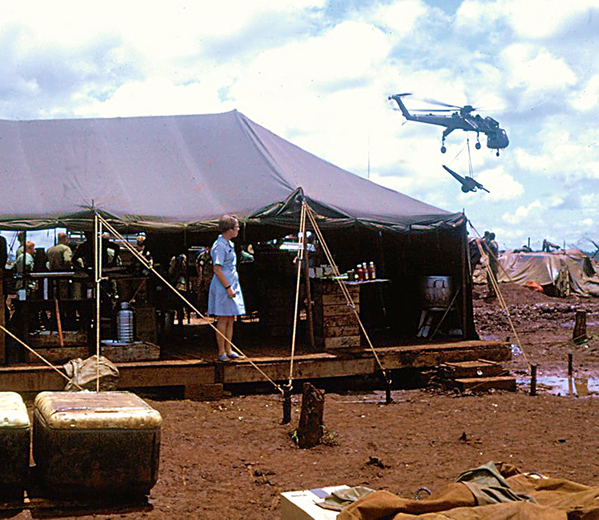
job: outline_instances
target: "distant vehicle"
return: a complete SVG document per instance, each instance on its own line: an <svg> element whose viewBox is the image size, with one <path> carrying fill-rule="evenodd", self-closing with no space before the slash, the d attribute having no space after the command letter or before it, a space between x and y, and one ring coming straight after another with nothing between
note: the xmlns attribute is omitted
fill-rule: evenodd
<svg viewBox="0 0 599 520"><path fill-rule="evenodd" d="M486 191L488 193L490 193L482 184L478 182L473 178L469 176L464 177L460 175L446 166L442 165L444 169L454 177L462 185L461 190L465 193L470 192L470 191L474 192L478 189Z"/></svg>
<svg viewBox="0 0 599 520"><path fill-rule="evenodd" d="M484 133L487 137L487 147L496 150L496 155L499 156L499 150L505 148L510 144L506 131L499 126L499 122L488 116L483 118L479 115L472 115L476 109L470 105L460 106L443 103L436 103L449 108L441 109L429 109L421 110L429 113L421 115L415 115L409 112L402 100L403 97L411 95L410 93L391 95L388 99L397 101L399 108L406 120L436 125L445 127L442 136L441 152L446 153L445 140L448 135L455 130L474 131L477 135L476 149L480 149L479 134ZM432 112L453 112L447 115L436 115Z"/></svg>

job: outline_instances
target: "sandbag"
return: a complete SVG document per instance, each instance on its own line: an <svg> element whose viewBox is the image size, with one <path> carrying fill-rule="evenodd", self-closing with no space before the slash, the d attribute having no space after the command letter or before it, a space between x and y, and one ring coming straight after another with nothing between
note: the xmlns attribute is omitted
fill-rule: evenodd
<svg viewBox="0 0 599 520"><path fill-rule="evenodd" d="M109 360L101 355L97 363L97 356L94 355L84 360L78 358L72 359L63 366L67 376L71 378L65 387L65 391L78 391L81 389L96 390L97 386L96 380L99 379L99 389L102 391L109 391L117 389L119 378L119 372L117 367Z"/></svg>

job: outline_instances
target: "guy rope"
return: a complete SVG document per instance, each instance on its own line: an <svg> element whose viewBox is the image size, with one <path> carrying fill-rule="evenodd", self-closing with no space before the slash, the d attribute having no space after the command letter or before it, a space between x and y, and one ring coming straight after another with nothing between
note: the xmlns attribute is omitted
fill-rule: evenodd
<svg viewBox="0 0 599 520"><path fill-rule="evenodd" d="M314 210L307 205L307 215L320 242L328 262L332 266L333 274L337 281L346 299L347 304L352 310L356 318L362 332L384 377L387 388L387 402L390 402L390 393L389 395L391 381L386 370L383 365L379 356L364 326L351 296L346 286L340 278L340 273L317 222Z"/></svg>
<svg viewBox="0 0 599 520"><path fill-rule="evenodd" d="M501 307L506 316L511 329L515 337L517 345L530 366L530 359L526 352L522 347L522 344L513 322L506 302L500 290L498 282L488 262L485 267L488 277L497 295ZM469 225L474 231L478 238L476 241L477 246L482 257L485 253L487 256L494 255L494 252L488 250L484 251L480 242L481 236L469 220ZM493 258L503 270L499 263L499 259L495 257Z"/></svg>
<svg viewBox="0 0 599 520"><path fill-rule="evenodd" d="M168 287L187 305L201 318L206 318L188 299L171 284L153 267L152 263L142 256L115 228L98 213L99 221L116 237L121 241L125 248L129 250L133 256L139 260L145 268L152 272L157 277ZM243 352L215 327L212 323L208 321L208 325L213 329L230 345L232 349L244 357L247 362L254 368L282 394L284 394L283 388L274 381L257 365L246 356Z"/></svg>

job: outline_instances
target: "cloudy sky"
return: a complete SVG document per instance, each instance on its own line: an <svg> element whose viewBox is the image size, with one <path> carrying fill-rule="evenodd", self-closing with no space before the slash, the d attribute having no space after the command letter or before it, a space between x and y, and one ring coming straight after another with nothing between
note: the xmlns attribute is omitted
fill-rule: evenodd
<svg viewBox="0 0 599 520"><path fill-rule="evenodd" d="M519 247L529 239L536 249L544 238L567 246L575 244L594 251L588 239L599 240L599 0L379 0L134 1L0 1L0 119L31 119L213 113L237 109L251 119L299 146L347 170L447 210L465 212L477 230L494 229L501 248ZM482 116L491 115L507 130L511 145L498 157L489 149L474 150L475 134L456 131L447 140L447 154L440 154L441 128L405 121L387 97L398 92L414 93L406 102L408 108L434 107L423 100L432 98L457 105L473 104ZM462 193L459 186L441 167L442 163L463 174L469 174L468 135L474 177L492 192Z"/></svg>

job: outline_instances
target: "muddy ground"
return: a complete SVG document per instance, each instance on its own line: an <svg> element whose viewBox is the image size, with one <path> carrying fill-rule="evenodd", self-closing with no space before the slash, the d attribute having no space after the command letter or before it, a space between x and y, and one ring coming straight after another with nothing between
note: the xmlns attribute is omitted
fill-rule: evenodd
<svg viewBox="0 0 599 520"><path fill-rule="evenodd" d="M326 443L310 450L298 450L290 435L299 417L299 399L294 397L292 425L281 425L282 410L279 395L231 396L219 401L153 400L149 402L164 415L159 481L152 491L148 507L130 510L100 511L79 515L88 518L188 518L228 520L280 519L280 492L341 484L367 486L374 489L385 489L403 496L411 496L422 485L434 490L454 479L463 471L489 461L509 461L521 469L567 478L589 485L599 485L599 402L598 397L556 396L541 384L538 397L530 397L527 386L521 385L516 393L494 392L483 395L465 395L429 390L393 391L393 404L383 405L383 393L327 393L325 409ZM503 293L524 352L505 365L520 379L528 380L528 363L539 364L539 375L566 375L568 352L573 352L576 376L593 377L599 374L599 342L593 339L575 347L571 340L576 309L586 309L590 335L599 328L599 299L552 298L528 289L502 284ZM481 338L516 339L497 301L483 300L484 287L475 287L475 317ZM16 518L32 518L31 512L20 512ZM59 516L76 516L66 512Z"/></svg>

